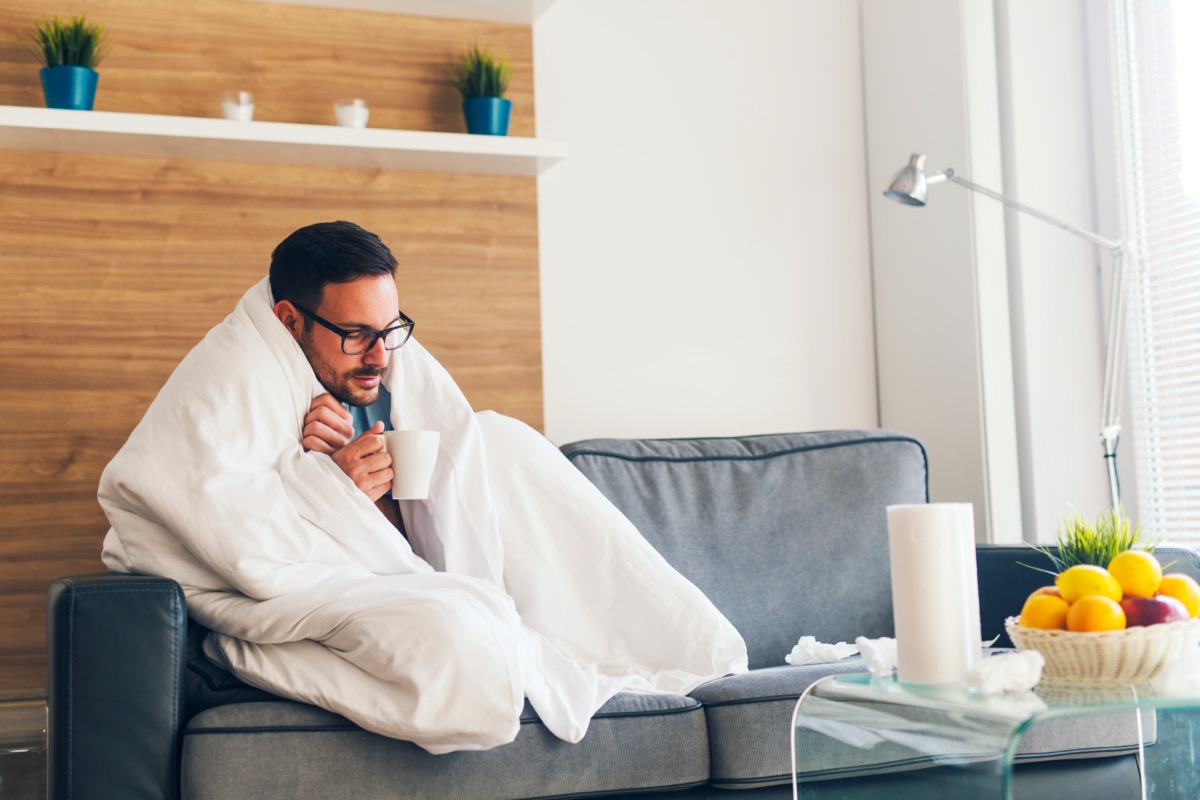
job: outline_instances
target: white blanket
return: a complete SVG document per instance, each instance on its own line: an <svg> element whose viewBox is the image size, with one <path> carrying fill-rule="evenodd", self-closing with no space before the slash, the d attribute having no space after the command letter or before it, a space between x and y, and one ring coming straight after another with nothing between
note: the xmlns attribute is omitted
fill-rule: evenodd
<svg viewBox="0 0 1200 800"><path fill-rule="evenodd" d="M742 638L707 599L653 550L626 518L544 438L518 421L491 413L475 414L449 375L415 340L394 354L383 380L391 392L393 427L440 430L441 442L429 500L402 503L412 547L327 455L302 450L299 431L312 399L324 391L296 342L274 315L265 278L185 357L102 477L98 496L111 524L102 558L110 569L172 577L184 587L190 613L213 631L205 651L250 684L335 711L378 733L415 742L432 753L492 747L514 739L526 696L552 733L571 742L583 738L593 712L618 691L687 692L706 680L747 669Z"/></svg>

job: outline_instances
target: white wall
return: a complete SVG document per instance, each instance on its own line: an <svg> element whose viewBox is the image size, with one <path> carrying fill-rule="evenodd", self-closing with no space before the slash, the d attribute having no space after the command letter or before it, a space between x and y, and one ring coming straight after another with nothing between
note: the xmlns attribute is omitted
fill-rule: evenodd
<svg viewBox="0 0 1200 800"><path fill-rule="evenodd" d="M1009 213L1010 266L1020 286L1014 294L1014 326L1020 325L1025 343L1017 358L1017 389L1021 404L1021 442L1025 530L1029 540L1052 540L1059 520L1074 507L1089 518L1110 502L1099 437L1104 356L1105 307L1111 258L1108 253L1068 233L1016 212ZM1121 238L1117 212L1107 8L1106 2L1044 2L1037 0L997 0L997 19L1001 21L1000 47L1006 141L1004 192L1054 217L1112 240ZM1136 518L1129 411L1119 452L1125 509Z"/></svg>
<svg viewBox="0 0 1200 800"><path fill-rule="evenodd" d="M1106 2L1023 0L863 0L867 138L875 265L882 424L905 428L926 442L931 462L932 499L975 502L979 538L992 541L1052 541L1059 519L1073 507L1090 517L1108 502L1106 475L1098 437L1104 350L1103 299L1109 256L1075 236L956 185L932 186L927 208L897 206L877 195L911 151L927 153L931 172L952 166L965 177L1069 223L1112 239L1120 238L1116 220ZM1127 413L1122 469L1126 508L1135 516Z"/></svg>
<svg viewBox="0 0 1200 800"><path fill-rule="evenodd" d="M884 187L911 152L926 152L933 170L954 165L962 175L1079 226L1116 239L1105 2L1022 0L605 0L558 0L534 22L539 135L568 142L569 158L539 179L546 429L555 442L598 436L720 435L884 424L919 436L930 450L932 499L974 502L981 541L1047 540L1070 506L1090 515L1108 499L1098 432L1106 255L1067 234L954 185L934 187L926 209L904 208L880 197ZM1126 506L1136 515L1128 412L1121 451Z"/></svg>
<svg viewBox="0 0 1200 800"><path fill-rule="evenodd" d="M977 540L999 542L1021 540L1020 500L1002 205L953 184L932 186L926 207L907 206L883 197L883 192L912 153L925 153L929 175L952 167L982 184L997 185L1001 174L1000 126L993 19L985 0L863 0L863 26L867 140L876 296L881 417L883 425L908 431L924 442L930 459L930 495L934 502L971 502L974 507Z"/></svg>
<svg viewBox="0 0 1200 800"><path fill-rule="evenodd" d="M538 135L568 143L568 158L538 179L546 434L558 443L592 437L727 435L877 425L877 411L864 151L858 3L817 0L559 0L534 25Z"/></svg>

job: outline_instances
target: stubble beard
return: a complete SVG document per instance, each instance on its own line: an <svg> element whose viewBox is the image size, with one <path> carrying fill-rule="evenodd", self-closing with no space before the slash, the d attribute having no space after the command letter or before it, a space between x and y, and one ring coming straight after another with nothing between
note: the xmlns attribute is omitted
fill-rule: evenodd
<svg viewBox="0 0 1200 800"><path fill-rule="evenodd" d="M335 368L321 357L312 343L311 329L304 332L299 339L299 344L318 380L329 393L340 402L359 407L372 405L379 398L379 386L369 390L360 389L352 384L352 379L357 377L382 375L383 369L365 366L343 373L338 373Z"/></svg>

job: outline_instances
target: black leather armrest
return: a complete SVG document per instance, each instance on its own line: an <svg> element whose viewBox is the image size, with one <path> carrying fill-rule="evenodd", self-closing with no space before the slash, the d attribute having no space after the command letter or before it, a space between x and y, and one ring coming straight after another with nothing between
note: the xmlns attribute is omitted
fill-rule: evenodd
<svg viewBox="0 0 1200 800"><path fill-rule="evenodd" d="M1038 571L1034 567L1054 572L1052 562L1044 555L1030 546L978 545L976 552L980 601L981 635L986 642L999 634L995 647L1013 647L1004 629L1005 618L1017 616L1029 594L1039 587L1054 584L1053 575Z"/></svg>
<svg viewBox="0 0 1200 800"><path fill-rule="evenodd" d="M186 611L181 587L169 579L111 573L55 580L48 591L49 797L53 800L147 799L166 800L177 797L180 732L183 723Z"/></svg>
<svg viewBox="0 0 1200 800"><path fill-rule="evenodd" d="M981 634L985 641L999 634L1001 638L996 643L996 647L1013 647L1004 630L1004 620L1010 616L1017 616L1029 594L1039 587L1054 584L1053 576L1032 568L1036 567L1053 572L1054 568L1049 558L1030 546L978 545L976 552L980 600ZM1200 554L1188 547L1172 545L1156 547L1155 554L1164 567L1164 572L1184 572L1200 581Z"/></svg>

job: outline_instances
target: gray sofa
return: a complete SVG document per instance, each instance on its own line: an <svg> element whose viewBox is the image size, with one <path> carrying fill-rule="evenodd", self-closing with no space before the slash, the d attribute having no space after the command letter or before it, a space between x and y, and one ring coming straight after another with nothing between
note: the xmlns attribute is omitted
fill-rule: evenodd
<svg viewBox="0 0 1200 800"><path fill-rule="evenodd" d="M586 441L562 447L566 456L615 502L664 556L709 595L747 640L752 672L709 682L688 696L617 695L597 713L583 742L568 745L549 734L528 706L516 741L493 750L432 756L411 744L365 732L338 715L249 688L205 660L198 647L206 631L188 620L180 588L168 579L113 574L59 579L48 597L51 798L183 798L190 800L345 798L557 798L612 797L724 798L754 800L789 797L789 718L796 698L813 680L836 671L862 671L858 657L830 665L790 668L783 660L801 634L832 642L890 635L892 623L885 506L927 501L927 457L919 441L884 429L715 439ZM1052 761L1037 753L1017 771L1018 797L1136 797L1137 769L1125 747L1086 760L1059 746ZM978 550L984 636L995 635L1042 577L1014 563L1035 555L1026 549L996 547ZM971 790L939 766L814 783L805 788L819 797L958 797ZM1187 550L1182 568L1196 570L1195 554Z"/></svg>

